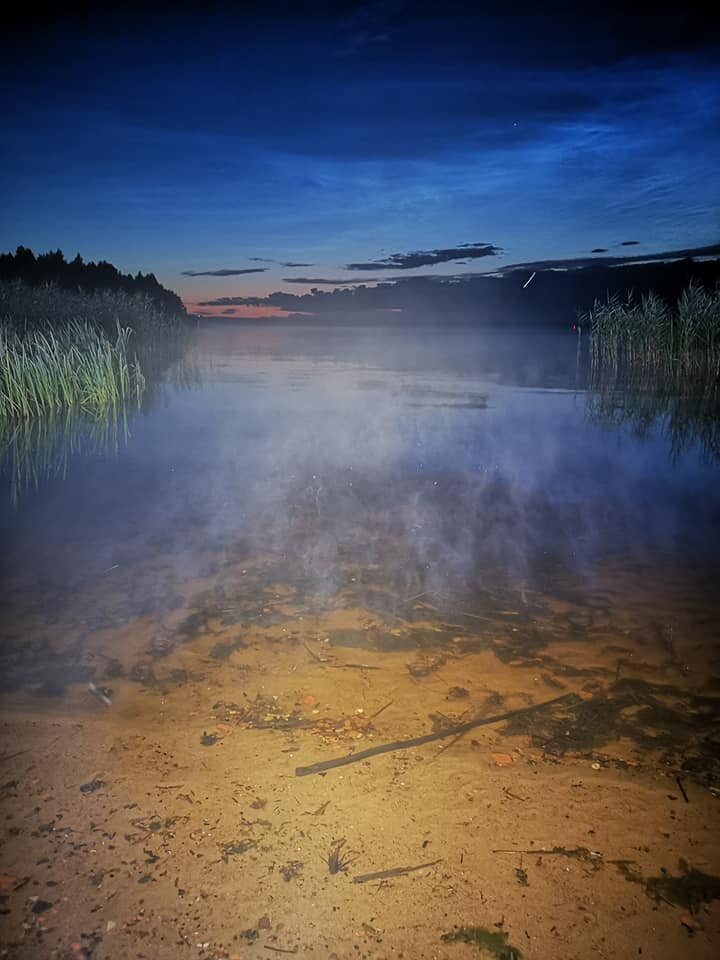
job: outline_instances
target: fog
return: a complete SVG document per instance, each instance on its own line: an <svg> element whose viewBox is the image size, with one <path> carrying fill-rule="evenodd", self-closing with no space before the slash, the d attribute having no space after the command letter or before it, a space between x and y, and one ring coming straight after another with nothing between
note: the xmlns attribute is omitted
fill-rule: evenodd
<svg viewBox="0 0 720 960"><path fill-rule="evenodd" d="M481 607L486 594L524 605L546 592L570 594L580 601L601 592L608 569L619 569L627 595L654 578L672 577L689 590L699 589L694 570L717 570L716 548L704 538L720 507L715 468L694 447L677 463L659 426L639 440L627 425L598 424L588 417L584 364L573 334L502 335L466 332L299 329L218 326L198 331L183 363L195 372L192 378L170 377L147 411L130 418L127 434L103 451L70 455L61 475L44 476L13 505L5 494L3 580L11 621L44 604L58 624L58 609L75 617L79 644L92 643L86 628L191 607L236 574L237 562L253 568L264 580L300 583L319 605L346 602L372 608L382 590L382 608L399 614L411 596L428 592L446 609Z"/></svg>

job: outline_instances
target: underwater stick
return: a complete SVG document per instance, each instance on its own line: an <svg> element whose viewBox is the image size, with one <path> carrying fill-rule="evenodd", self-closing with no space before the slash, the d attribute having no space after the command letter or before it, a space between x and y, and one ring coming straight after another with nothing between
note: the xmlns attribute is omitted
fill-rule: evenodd
<svg viewBox="0 0 720 960"><path fill-rule="evenodd" d="M423 745L431 742L448 738L468 731L480 726L492 724L536 712L560 703L577 703L580 698L573 692L531 706L510 711L489 717L479 718L432 733L406 740L400 740L378 745L368 749L341 757L316 763L308 766L296 767L295 776L302 776L319 773L366 759L381 754Z"/></svg>

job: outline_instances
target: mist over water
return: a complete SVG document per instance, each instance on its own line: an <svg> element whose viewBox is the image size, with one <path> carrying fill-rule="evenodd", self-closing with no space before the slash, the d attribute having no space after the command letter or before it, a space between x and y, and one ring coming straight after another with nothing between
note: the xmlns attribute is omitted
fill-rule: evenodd
<svg viewBox="0 0 720 960"><path fill-rule="evenodd" d="M572 334L508 335L458 331L219 327L197 331L186 362L200 375L188 389L167 382L149 411L135 415L109 449L71 454L60 476L40 476L14 507L3 487L3 583L6 654L30 634L73 636L71 661L93 648L93 630L203 604L211 593L218 597L239 563L262 571L260 580L299 583L316 605L374 607L382 590L382 609L400 615L411 597L428 591L444 610L483 609L483 596L501 596L523 611L546 595L564 595L581 605L612 589L620 606L657 601L708 610L720 552L708 533L720 516L718 466L693 447L675 461L660 424L639 440L628 425L608 426L588 418L583 366ZM35 675L37 660L8 675L7 687Z"/></svg>

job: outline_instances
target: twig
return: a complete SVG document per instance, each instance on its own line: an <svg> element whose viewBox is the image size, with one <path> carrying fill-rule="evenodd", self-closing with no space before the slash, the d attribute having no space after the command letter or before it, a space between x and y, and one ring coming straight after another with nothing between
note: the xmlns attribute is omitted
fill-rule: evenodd
<svg viewBox="0 0 720 960"><path fill-rule="evenodd" d="M476 719L429 734L406 740L396 741L378 745L356 753L306 766L297 767L295 771L296 777L319 773L366 759L381 754L414 747L455 736L480 726L492 724L540 711L548 707L562 703L577 703L579 699L577 695L572 693L557 697L545 702L494 716Z"/></svg>
<svg viewBox="0 0 720 960"><path fill-rule="evenodd" d="M493 849L491 853L506 853L532 855L576 857L583 860L590 861L597 861L602 860L602 854L598 851L592 851L585 847L567 848L558 846L550 849L545 848L529 849Z"/></svg>
<svg viewBox="0 0 720 960"><path fill-rule="evenodd" d="M377 670L382 669L378 666L361 663L330 663L329 666L336 668L346 668L368 670Z"/></svg>
<svg viewBox="0 0 720 960"><path fill-rule="evenodd" d="M354 883L363 883L375 880L379 880L406 875L406 874L430 867L442 862L440 859L435 861L425 863L413 866L403 866L356 876L352 879Z"/></svg>
<svg viewBox="0 0 720 960"><path fill-rule="evenodd" d="M438 751L436 755L435 755L430 762L433 762L438 759L440 755L453 746L464 736L467 731L463 731L458 733L456 737L448 743L443 745Z"/></svg>
<svg viewBox="0 0 720 960"><path fill-rule="evenodd" d="M329 658L323 657L312 650L308 644L304 642L304 646L308 653L318 662L325 663L329 661Z"/></svg>
<svg viewBox="0 0 720 960"><path fill-rule="evenodd" d="M394 700L391 700L379 709L374 713L370 715L369 720L372 720L379 716L383 712L390 706L394 703Z"/></svg>
<svg viewBox="0 0 720 960"><path fill-rule="evenodd" d="M689 804L689 799L683 783L679 776L675 776L675 780L681 792L685 802Z"/></svg>
<svg viewBox="0 0 720 960"><path fill-rule="evenodd" d="M297 946L291 949L282 948L276 947L265 943L264 948L274 952L289 954L295 954L298 950Z"/></svg>

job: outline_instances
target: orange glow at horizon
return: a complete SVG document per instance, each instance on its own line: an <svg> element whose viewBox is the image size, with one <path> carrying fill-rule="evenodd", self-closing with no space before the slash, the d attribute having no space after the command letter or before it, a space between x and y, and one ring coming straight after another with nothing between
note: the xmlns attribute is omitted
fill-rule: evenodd
<svg viewBox="0 0 720 960"><path fill-rule="evenodd" d="M291 311L265 306L253 306L243 305L231 307L217 306L202 306L191 301L183 300L188 313L220 319L230 320L235 319L259 319L269 317L287 317L292 315Z"/></svg>

